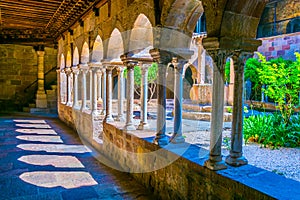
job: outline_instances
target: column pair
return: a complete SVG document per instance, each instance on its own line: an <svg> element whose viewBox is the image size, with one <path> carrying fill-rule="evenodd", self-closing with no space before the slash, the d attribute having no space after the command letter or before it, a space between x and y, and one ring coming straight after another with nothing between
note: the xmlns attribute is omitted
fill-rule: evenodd
<svg viewBox="0 0 300 200"><path fill-rule="evenodd" d="M86 111L88 110L87 103L87 85L86 76L89 70L89 67L87 63L82 63L84 64L79 64L79 69L81 73L81 81L82 85L81 86L81 90L82 102L80 110L82 111Z"/></svg>
<svg viewBox="0 0 300 200"><path fill-rule="evenodd" d="M113 122L114 120L112 116L112 70L116 67L109 64L105 64L106 73L104 74L106 75L105 82L106 80L105 89L103 89L107 92L103 93L103 97L107 98L106 99L105 104L104 106L104 101L103 104L103 109L105 107L105 115L104 122Z"/></svg>
<svg viewBox="0 0 300 200"><path fill-rule="evenodd" d="M71 69L71 70L73 74L73 108L76 109L79 107L78 98L78 83L79 67L77 66L73 66Z"/></svg>
<svg viewBox="0 0 300 200"><path fill-rule="evenodd" d="M210 148L209 159L205 162L205 166L211 170L215 170L226 169L227 167L222 159L221 148L222 143L222 139L224 107L224 68L226 61L227 57L233 54L235 73L234 91L233 114L232 128L231 139L231 146L230 155L226 157L226 163L233 166L238 166L247 164L247 160L243 156L242 148L243 138L243 92L244 70L244 65L246 60L244 56L241 57L239 51L229 51L217 49L215 50L208 50L215 63L213 74L213 91L211 123L210 144Z"/></svg>
<svg viewBox="0 0 300 200"><path fill-rule="evenodd" d="M124 131L127 131L136 130L136 127L134 126L133 119L133 114L134 96L134 68L137 64L138 63L131 60L126 56L128 55L123 55L122 54L121 59L124 65L127 69L127 79L126 98L127 96L126 103L127 107L126 118L125 126L124 127Z"/></svg>
<svg viewBox="0 0 300 200"><path fill-rule="evenodd" d="M101 84L99 84L99 75L101 72L101 63L97 63L99 62L95 63L90 63L90 70L91 76L90 81L91 85L90 89L91 97L92 114L95 116L99 115L100 114L98 108L98 103L99 91L99 87L101 87Z"/></svg>

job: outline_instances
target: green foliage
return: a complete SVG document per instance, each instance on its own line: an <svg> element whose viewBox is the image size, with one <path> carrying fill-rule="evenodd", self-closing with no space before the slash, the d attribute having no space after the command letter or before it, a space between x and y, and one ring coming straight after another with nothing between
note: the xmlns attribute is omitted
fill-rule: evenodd
<svg viewBox="0 0 300 200"><path fill-rule="evenodd" d="M225 75L225 83L228 83L226 84L230 83L230 60L229 60L227 61L226 62L224 71L225 73L224 72Z"/></svg>
<svg viewBox="0 0 300 200"><path fill-rule="evenodd" d="M156 63L153 63L148 69L148 86L150 93L149 99L152 99L152 97L154 94L155 93L157 76L158 66ZM139 95L140 95L141 81L142 75L142 71L140 67L136 66L134 68L134 86L135 92ZM125 69L124 72L124 77L127 78L127 69Z"/></svg>
<svg viewBox="0 0 300 200"><path fill-rule="evenodd" d="M277 147L300 147L300 116L296 115L292 116L289 124L284 124L284 119L281 115L275 114L271 114L269 115L263 115L251 116L244 120L244 138L246 143L251 141L261 143L264 147L268 146Z"/></svg>
<svg viewBox="0 0 300 200"><path fill-rule="evenodd" d="M263 89L266 95L273 99L277 104L282 116L284 120L284 124L286 125L290 122L290 118L293 113L294 109L298 103L299 99L300 83L300 55L296 53L297 60L294 62L280 58L274 59L266 62L266 58L262 54L258 53L259 59L260 59L261 67L256 68L256 72L258 73L259 79L258 77L260 83L267 85L266 89Z"/></svg>
<svg viewBox="0 0 300 200"><path fill-rule="evenodd" d="M289 123L290 117L293 113L294 108L299 104L300 78L300 53L295 53L296 57L296 61L285 60L281 58L274 59L267 61L265 57L261 53L257 53L259 60L254 58L248 59L246 63L245 74L245 79L250 79L254 86L254 90L256 94L260 93L262 89L267 96L274 100L284 119L284 124ZM261 89L263 85L267 85L266 88Z"/></svg>

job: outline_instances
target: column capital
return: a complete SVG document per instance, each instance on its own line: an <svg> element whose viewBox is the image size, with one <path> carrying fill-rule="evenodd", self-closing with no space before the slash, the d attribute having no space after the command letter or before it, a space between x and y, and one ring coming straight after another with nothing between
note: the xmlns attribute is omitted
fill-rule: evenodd
<svg viewBox="0 0 300 200"><path fill-rule="evenodd" d="M116 69L118 74L124 72L125 68L125 66L119 65L121 66L116 66Z"/></svg>
<svg viewBox="0 0 300 200"><path fill-rule="evenodd" d="M87 70L89 67L87 63L82 63L84 64L78 64L78 69L81 70Z"/></svg>
<svg viewBox="0 0 300 200"><path fill-rule="evenodd" d="M79 71L79 69L77 65L75 65L71 67L71 72L74 74L78 75Z"/></svg>
<svg viewBox="0 0 300 200"><path fill-rule="evenodd" d="M40 50L36 51L38 56L40 57L44 57L45 53L45 51L38 51Z"/></svg>
<svg viewBox="0 0 300 200"><path fill-rule="evenodd" d="M202 46L202 43L203 39L207 37L207 35L205 34L196 34L198 35L194 35L193 38L193 42L198 46Z"/></svg>
<svg viewBox="0 0 300 200"><path fill-rule="evenodd" d="M65 69L64 67L64 71L67 76L69 76L72 72L70 67L66 67Z"/></svg>
<svg viewBox="0 0 300 200"><path fill-rule="evenodd" d="M99 68L103 65L102 64L101 62L92 62L88 63L88 66L91 68Z"/></svg>

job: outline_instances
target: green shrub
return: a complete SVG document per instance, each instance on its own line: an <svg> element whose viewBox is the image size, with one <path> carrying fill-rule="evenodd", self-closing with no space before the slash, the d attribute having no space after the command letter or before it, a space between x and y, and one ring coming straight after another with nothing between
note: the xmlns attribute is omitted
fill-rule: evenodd
<svg viewBox="0 0 300 200"><path fill-rule="evenodd" d="M245 142L256 142L261 144L265 147L270 146L275 148L278 147L296 147L300 146L300 119L299 115L293 115L290 119L290 123L285 123L285 119L281 115L277 114L271 114L269 115L261 115L251 116L244 120L244 136Z"/></svg>

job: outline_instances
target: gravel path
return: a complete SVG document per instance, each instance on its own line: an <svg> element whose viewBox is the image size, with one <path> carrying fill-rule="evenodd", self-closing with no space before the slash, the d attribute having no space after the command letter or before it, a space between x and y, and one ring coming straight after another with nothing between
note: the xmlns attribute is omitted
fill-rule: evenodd
<svg viewBox="0 0 300 200"><path fill-rule="evenodd" d="M253 165L260 168L282 175L288 178L293 179L300 182L300 148L281 148L272 150L272 149L262 147L257 144L253 143L249 144L243 146L244 155L248 160L249 164ZM209 131L194 131L190 132L183 133L186 138L186 142L193 144L206 149L209 149ZM223 133L223 138L222 155L225 156L229 155L230 141L227 140L230 139L230 130L225 130Z"/></svg>

